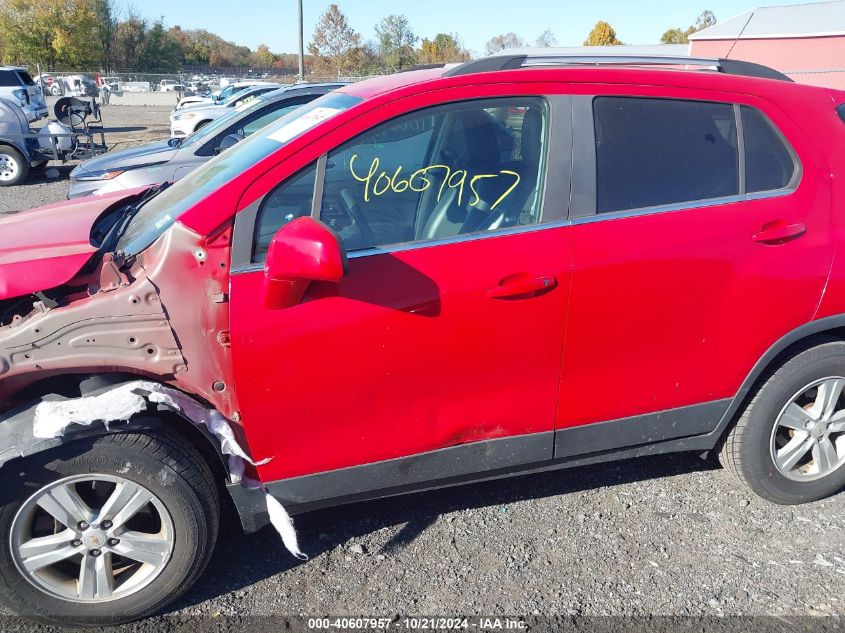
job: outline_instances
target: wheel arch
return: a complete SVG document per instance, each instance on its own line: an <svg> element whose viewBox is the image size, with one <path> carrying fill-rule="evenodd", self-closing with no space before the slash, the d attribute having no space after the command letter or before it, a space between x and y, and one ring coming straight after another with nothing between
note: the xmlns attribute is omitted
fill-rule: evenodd
<svg viewBox="0 0 845 633"><path fill-rule="evenodd" d="M0 147L5 146L10 147L14 149L20 153L28 163L29 161L29 153L25 146L17 141L12 140L7 138L0 138Z"/></svg>
<svg viewBox="0 0 845 633"><path fill-rule="evenodd" d="M129 382L137 381L140 376L123 373L96 375L80 374L56 376L34 384L23 391L28 395L23 404L7 412L0 413L0 469L17 459L31 456L79 439L96 437L125 432L168 430L179 434L196 448L212 470L218 482L225 483L229 474L227 457L223 454L218 439L203 426L196 425L178 411L151 408L141 412L125 422L111 422L109 427L100 423L88 425L73 424L65 429L59 438L36 438L33 433L33 426L36 406L47 399L64 400L90 395L94 395Z"/></svg>
<svg viewBox="0 0 845 633"><path fill-rule="evenodd" d="M839 314L812 321L789 332L773 344L756 363L738 390L713 435L716 439L716 447L720 446L730 428L736 421L757 388L767 379L769 375L795 354L814 345L816 341L821 342L824 338L845 340L845 314Z"/></svg>

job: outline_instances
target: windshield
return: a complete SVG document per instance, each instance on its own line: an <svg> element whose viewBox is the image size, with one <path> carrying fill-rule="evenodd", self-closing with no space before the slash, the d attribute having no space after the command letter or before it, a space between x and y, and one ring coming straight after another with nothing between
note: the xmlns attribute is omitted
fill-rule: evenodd
<svg viewBox="0 0 845 633"><path fill-rule="evenodd" d="M184 139L181 143L180 147L188 147L204 142L213 137L232 122L242 116L247 116L267 103L266 99L257 98L230 110L210 123L203 126L198 130Z"/></svg>
<svg viewBox="0 0 845 633"><path fill-rule="evenodd" d="M362 99L350 95L330 93L292 111L206 163L148 201L134 217L117 244L117 248L130 256L139 253L150 245L187 210L225 184L309 129L360 103Z"/></svg>
<svg viewBox="0 0 845 633"><path fill-rule="evenodd" d="M223 89L220 93L215 99L216 103L221 103L228 99L232 94L238 90L242 90L246 87L236 88L235 85L230 85Z"/></svg>

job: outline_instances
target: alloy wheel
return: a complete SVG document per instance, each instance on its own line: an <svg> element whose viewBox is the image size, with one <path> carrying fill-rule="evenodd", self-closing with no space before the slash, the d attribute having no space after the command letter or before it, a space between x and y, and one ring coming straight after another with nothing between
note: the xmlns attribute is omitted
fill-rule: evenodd
<svg viewBox="0 0 845 633"><path fill-rule="evenodd" d="M845 464L845 400L842 395L845 388L845 377L828 377L814 382L801 389L780 412L772 432L770 448L772 459L777 469L783 476L796 481L808 481L820 479L834 472Z"/></svg>
<svg viewBox="0 0 845 633"><path fill-rule="evenodd" d="M43 592L73 602L90 602L120 599L138 592L154 581L170 560L174 543L174 526L172 518L160 500L144 486L121 477L99 474L68 476L43 487L25 501L14 517L10 537L11 552L16 566L25 578Z"/></svg>

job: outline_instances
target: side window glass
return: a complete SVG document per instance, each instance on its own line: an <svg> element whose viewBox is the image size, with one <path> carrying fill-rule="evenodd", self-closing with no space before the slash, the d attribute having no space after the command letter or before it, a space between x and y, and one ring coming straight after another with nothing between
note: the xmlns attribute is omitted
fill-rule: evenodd
<svg viewBox="0 0 845 633"><path fill-rule="evenodd" d="M739 194L739 167L737 134L733 106L729 104L664 99L599 97L593 103L596 140L597 190L597 213L608 212L706 200Z"/></svg>
<svg viewBox="0 0 845 633"><path fill-rule="evenodd" d="M270 243L278 230L286 224L296 218L311 215L311 211L316 173L316 162L286 180L265 196L260 206L257 216L253 241L252 262L261 262L265 260Z"/></svg>
<svg viewBox="0 0 845 633"><path fill-rule="evenodd" d="M328 158L320 218L339 233L349 251L394 244L439 239L536 223L539 219L547 118L545 101L539 98L506 98L465 102L434 107L402 116L374 128L330 153Z"/></svg>
<svg viewBox="0 0 845 633"><path fill-rule="evenodd" d="M746 160L746 192L751 193L781 189L787 186L793 178L796 166L792 156L780 136L765 116L755 108L743 106L741 110Z"/></svg>

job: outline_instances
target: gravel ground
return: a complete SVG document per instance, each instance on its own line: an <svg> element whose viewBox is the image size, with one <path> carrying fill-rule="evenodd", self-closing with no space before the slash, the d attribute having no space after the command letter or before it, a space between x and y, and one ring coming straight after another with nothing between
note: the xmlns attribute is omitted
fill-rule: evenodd
<svg viewBox="0 0 845 633"><path fill-rule="evenodd" d="M104 131L107 145L112 150L169 137L169 113L173 108L169 106L109 106L102 109ZM73 161L65 164L51 162L48 167L57 169L59 173L57 178L47 178L44 173L32 173L25 184L14 187L0 187L0 215L26 210L65 199L68 188L68 175L79 161ZM48 105L52 111L53 98L48 98ZM37 128L44 124L43 120L33 126Z"/></svg>
<svg viewBox="0 0 845 633"><path fill-rule="evenodd" d="M791 615L819 630L843 630L845 607L845 494L806 506L780 507L761 501L733 482L714 460L685 454L594 466L379 501L297 517L301 545L312 558L301 564L286 553L272 528L249 536L241 534L235 519L227 514L217 551L203 578L168 614L120 629L128 631L224 629L235 626L278 631L297 628L290 621L262 620L262 616L364 615L368 616L480 614L525 616L538 629L553 628L545 616L671 616L720 617L706 622L738 622L739 630L751 628L748 620L734 620L720 616L777 616L775 620L758 620L767 631ZM110 142L134 142L166 135L166 109L116 107L106 111ZM28 185L0 191L0 214L64 198L67 168L57 182L32 179ZM618 630L632 629L634 620L600 620ZM7 619L0 624L3 630L28 630L30 625ZM594 620L587 630L601 628ZM836 616L810 620L805 616Z"/></svg>

